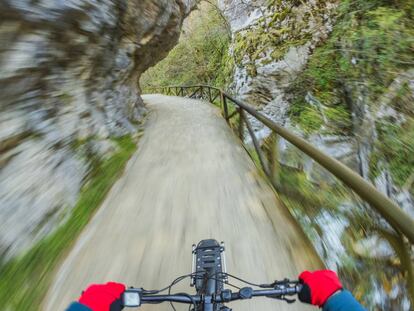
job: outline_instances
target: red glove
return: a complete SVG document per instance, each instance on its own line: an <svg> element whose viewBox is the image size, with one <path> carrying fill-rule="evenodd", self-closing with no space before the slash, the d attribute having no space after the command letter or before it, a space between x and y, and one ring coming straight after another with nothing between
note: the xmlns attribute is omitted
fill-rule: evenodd
<svg viewBox="0 0 414 311"><path fill-rule="evenodd" d="M125 290L125 285L118 283L113 282L109 282L105 284L92 284L84 291L79 299L79 303L83 304L89 308L93 311L113 311L122 310L122 303L121 298L122 294Z"/></svg>
<svg viewBox="0 0 414 311"><path fill-rule="evenodd" d="M331 295L338 291L342 289L342 284L341 284L337 275L334 271L328 270L313 271L315 272L306 271L302 272L299 276L299 280L303 285L302 289L298 295L300 301L321 307L322 307Z"/></svg>

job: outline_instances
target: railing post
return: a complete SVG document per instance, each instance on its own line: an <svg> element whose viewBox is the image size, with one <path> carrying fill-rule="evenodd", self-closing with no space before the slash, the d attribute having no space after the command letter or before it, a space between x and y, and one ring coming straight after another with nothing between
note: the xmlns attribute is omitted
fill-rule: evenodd
<svg viewBox="0 0 414 311"><path fill-rule="evenodd" d="M220 92L221 100L224 114L224 118L225 118L227 122L228 120L228 108L227 104L226 97L223 92Z"/></svg>
<svg viewBox="0 0 414 311"><path fill-rule="evenodd" d="M243 143L244 140L244 129L243 124L245 116L244 115L244 110L242 108L238 108L239 112L239 116L238 133L239 137Z"/></svg>
<svg viewBox="0 0 414 311"><path fill-rule="evenodd" d="M200 89L198 86L195 91L193 91L189 97L190 98L194 98L199 91Z"/></svg>
<svg viewBox="0 0 414 311"><path fill-rule="evenodd" d="M212 102L211 89L209 86L208 89L209 102Z"/></svg>
<svg viewBox="0 0 414 311"><path fill-rule="evenodd" d="M258 141L250 124L247 117L245 118L244 118L248 131L252 139L253 144L258 156L259 160L260 163L266 175L270 178L269 170L268 169L264 161L263 155Z"/></svg>
<svg viewBox="0 0 414 311"><path fill-rule="evenodd" d="M203 86L200 86L200 98L203 99L203 90L204 92Z"/></svg>
<svg viewBox="0 0 414 311"><path fill-rule="evenodd" d="M214 102L219 95L220 95L220 91L218 89L216 95L214 95L214 98L213 96L211 102Z"/></svg>

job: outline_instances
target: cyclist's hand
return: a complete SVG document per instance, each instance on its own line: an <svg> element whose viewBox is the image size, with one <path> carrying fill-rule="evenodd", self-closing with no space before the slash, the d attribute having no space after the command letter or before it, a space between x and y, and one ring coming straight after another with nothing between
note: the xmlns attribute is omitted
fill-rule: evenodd
<svg viewBox="0 0 414 311"><path fill-rule="evenodd" d="M300 301L321 307L322 307L331 295L342 289L342 284L341 284L337 275L334 271L328 270L313 271L315 272L306 271L302 272L299 276L299 280L303 285L302 289L298 295Z"/></svg>
<svg viewBox="0 0 414 311"><path fill-rule="evenodd" d="M86 306L93 311L117 311L123 309L121 300L122 295L125 290L125 285L118 283L113 282L109 282L105 284L92 284L84 291L79 299L79 303Z"/></svg>

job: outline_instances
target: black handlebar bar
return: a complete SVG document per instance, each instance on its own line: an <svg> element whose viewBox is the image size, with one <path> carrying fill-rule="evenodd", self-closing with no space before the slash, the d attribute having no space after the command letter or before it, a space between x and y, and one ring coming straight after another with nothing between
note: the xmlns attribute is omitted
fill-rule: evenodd
<svg viewBox="0 0 414 311"><path fill-rule="evenodd" d="M203 302L204 300L208 299L210 303L224 303L232 301L239 300L250 299L254 297L261 297L280 298L284 296L291 296L296 294L300 292L302 285L297 283L294 287L280 287L273 289L254 290L250 287L245 287L241 289L238 293L233 293L229 290L223 290L222 295L210 295L212 296L204 295L205 296L197 295L178 294L168 295L159 295L143 294L141 298L142 303L150 303L173 302L190 304Z"/></svg>

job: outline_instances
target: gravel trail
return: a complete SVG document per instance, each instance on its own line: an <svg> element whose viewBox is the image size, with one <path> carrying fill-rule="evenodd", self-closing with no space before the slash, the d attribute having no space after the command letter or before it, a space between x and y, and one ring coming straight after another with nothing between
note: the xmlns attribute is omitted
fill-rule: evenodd
<svg viewBox="0 0 414 311"><path fill-rule="evenodd" d="M80 293L89 283L113 280L148 289L157 289L165 286L178 276L191 272L191 245L202 239L213 238L226 243L227 268L228 272L254 282L270 282L276 279L295 278L301 270L318 268L321 264L314 251L289 213L279 202L275 193L258 172L237 138L227 125L217 108L203 101L160 95L148 95L143 98L151 111L137 152L130 161L124 174L111 190L102 206L81 235L57 271L55 278L44 303L44 310L64 310L67 305L78 297ZM317 310L299 303L288 305L284 302L263 298L250 301L228 304L234 310ZM172 310L169 304L143 306L141 310ZM187 280L176 288L175 292L192 291ZM183 307L177 306L177 310L188 310Z"/></svg>

